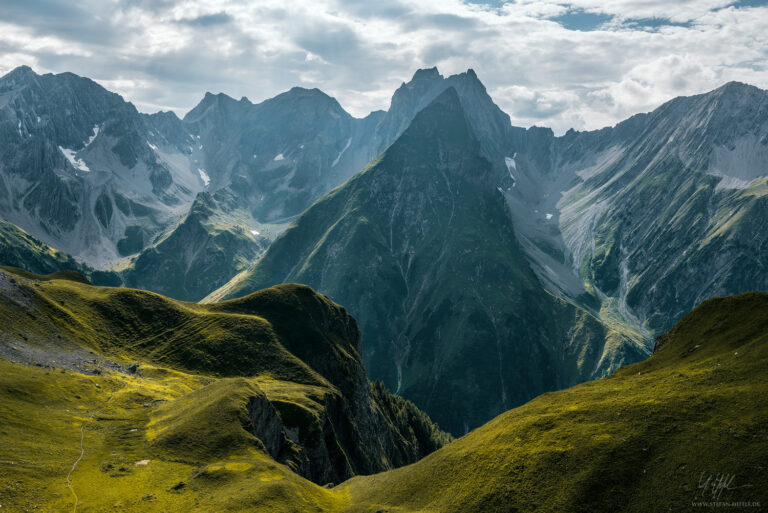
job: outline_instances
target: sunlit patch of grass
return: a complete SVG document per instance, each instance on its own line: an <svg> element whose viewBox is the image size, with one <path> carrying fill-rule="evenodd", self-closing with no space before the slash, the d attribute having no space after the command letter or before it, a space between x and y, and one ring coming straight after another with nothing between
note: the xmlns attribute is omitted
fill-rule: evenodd
<svg viewBox="0 0 768 513"><path fill-rule="evenodd" d="M733 475L740 488L726 491L727 501L768 502L768 489L763 485L768 477L768 447L765 443L768 432L768 375L765 371L768 360L768 294L749 294L704 302L661 339L667 342L647 361L622 368L610 377L544 395L504 414L416 464L374 476L354 478L341 486L352 495L350 511L395 511L486 512L507 511L632 512L697 510L692 505L702 473Z"/></svg>

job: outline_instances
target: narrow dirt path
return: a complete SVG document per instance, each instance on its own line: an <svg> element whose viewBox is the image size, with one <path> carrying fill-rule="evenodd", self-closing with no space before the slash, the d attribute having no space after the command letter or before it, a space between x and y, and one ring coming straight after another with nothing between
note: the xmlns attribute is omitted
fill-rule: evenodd
<svg viewBox="0 0 768 513"><path fill-rule="evenodd" d="M71 480L71 476L78 464L82 459L84 455L84 430L87 423L93 418L93 414L81 425L80 450L80 454L73 464L66 478L67 486L70 490L74 498L73 513L76 513L79 499L72 485Z"/></svg>
<svg viewBox="0 0 768 513"><path fill-rule="evenodd" d="M72 484L71 477L80 461L83 459L85 452L84 440L85 428L88 423L91 422L97 412L105 408L107 404L111 401L114 395L114 391L107 399L103 406L97 409L93 410L87 420L82 423L80 431L80 453L77 459L73 462L72 466L67 475L66 482L67 486L72 494L74 499L72 513L76 513L79 502L79 498Z"/></svg>

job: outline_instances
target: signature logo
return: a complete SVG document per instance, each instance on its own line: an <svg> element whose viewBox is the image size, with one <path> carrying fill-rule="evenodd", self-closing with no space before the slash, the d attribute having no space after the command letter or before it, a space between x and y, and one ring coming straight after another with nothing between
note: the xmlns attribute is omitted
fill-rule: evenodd
<svg viewBox="0 0 768 513"><path fill-rule="evenodd" d="M722 508L723 507L761 507L759 502L739 500L730 500L729 493L740 488L748 488L752 486L748 484L737 486L735 482L736 478L736 474L718 473L709 473L705 471L700 474L697 485L692 505L694 506Z"/></svg>
<svg viewBox="0 0 768 513"><path fill-rule="evenodd" d="M696 497L705 500L719 501L726 490L732 490L734 486L735 474L711 474L706 472L702 472L699 478Z"/></svg>

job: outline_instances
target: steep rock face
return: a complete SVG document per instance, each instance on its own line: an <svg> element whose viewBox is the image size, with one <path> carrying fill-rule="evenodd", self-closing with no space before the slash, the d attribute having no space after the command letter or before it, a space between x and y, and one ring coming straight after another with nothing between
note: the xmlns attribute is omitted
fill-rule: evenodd
<svg viewBox="0 0 768 513"><path fill-rule="evenodd" d="M257 448L318 484L337 483L354 475L372 473L414 462L444 444L449 439L418 409L368 382L360 356L360 334L355 321L343 308L305 286L286 285L262 291L237 300L206 306L177 302L152 293L130 289L97 287L59 275L44 277L0 269L0 357L21 363L62 367L98 375L103 371L98 361L109 361L108 368L138 375L156 373L157 365L195 376L204 384L153 410L146 438L164 456L190 462L212 462L240 449Z"/></svg>
<svg viewBox="0 0 768 513"><path fill-rule="evenodd" d="M458 434L478 425L491 416L540 393L608 372L620 363L641 358L643 349L621 334L605 326L587 312L547 294L528 265L517 239L502 195L495 185L494 170L473 134L455 88L448 88L418 115L406 131L370 167L315 204L273 244L253 270L220 291L231 298L270 284L285 282L307 283L347 306L361 322L366 347L365 360L370 373L430 413L443 426Z"/></svg>
<svg viewBox="0 0 768 513"><path fill-rule="evenodd" d="M458 94L470 127L480 143L484 154L488 158L497 174L497 179L505 186L512 184L507 177L505 159L514 133L522 130L511 126L510 119L493 101L473 70L443 78L436 68L418 70L410 81L401 85L394 93L389 109L375 128L372 158L384 150L402 134L417 114L448 88L454 88Z"/></svg>
<svg viewBox="0 0 768 513"><path fill-rule="evenodd" d="M507 195L519 218L538 217L537 223L517 223L526 236L532 261L539 261L538 274L549 277L550 290L566 297L591 296L613 315L647 333L664 331L697 303L712 296L767 289L768 283L762 270L766 263L760 227L765 218L765 184L768 177L768 93L748 85L731 83L707 94L673 100L651 113L638 115L612 128L582 133L570 132L559 139L545 134L535 146L528 140L519 140L516 166L519 182Z"/></svg>
<svg viewBox="0 0 768 513"><path fill-rule="evenodd" d="M126 248L137 251L149 243L152 236L176 215L179 207L190 202L202 185L191 169L186 151L151 129L133 106L90 80L69 73L38 75L27 67L21 67L0 79L0 182L4 191L0 198L0 212L4 218L44 241L93 265L103 266L118 259ZM119 244L132 231L140 234L132 247Z"/></svg>
<svg viewBox="0 0 768 513"><path fill-rule="evenodd" d="M268 223L293 218L302 212L318 198L346 180L367 165L371 160L399 137L418 112L448 87L454 87L459 94L473 128L494 165L505 171L503 154L512 130L508 117L492 101L472 70L445 78L434 68L417 71L411 81L403 84L394 94L388 112L375 112L362 119L352 118L335 100L317 89L296 88L258 104L253 104L245 98L238 101L223 94L208 94L184 119L185 128L195 136L206 155L205 166L211 178L211 188L226 187L241 198L241 204L249 210L257 222Z"/></svg>
<svg viewBox="0 0 768 513"><path fill-rule="evenodd" d="M359 154L361 130L369 124L366 120L356 120L343 110L336 100L316 89L297 88L255 105L244 98L237 101L225 95L207 94L200 104L185 116L184 124L206 151L205 166L211 178L211 188L225 187L230 189L260 223L270 223L298 215L318 197L343 181L367 163Z"/></svg>
<svg viewBox="0 0 768 513"><path fill-rule="evenodd" d="M338 393L325 394L322 399L324 414L319 423L313 420L313 413L286 400L273 403L284 421L287 434L293 432L301 448L290 461L298 472L316 482L337 482L357 474L371 474L385 468L397 467L415 461L436 449L445 439L423 417L413 405L397 399L380 387L370 387L361 358L361 335L355 319L343 308L333 304L307 287L291 285L271 288L233 301L210 305L212 309L230 312L255 314L267 319L280 337L282 346L329 381ZM410 417L414 424L402 422Z"/></svg>

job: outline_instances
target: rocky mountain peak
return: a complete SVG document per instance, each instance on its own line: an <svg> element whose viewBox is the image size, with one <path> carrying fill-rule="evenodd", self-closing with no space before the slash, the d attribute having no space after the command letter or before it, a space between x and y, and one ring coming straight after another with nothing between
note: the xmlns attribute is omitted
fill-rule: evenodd
<svg viewBox="0 0 768 513"><path fill-rule="evenodd" d="M437 67L431 67L433 68L418 69L414 74L410 82L423 81L442 80L443 76L439 72Z"/></svg>
<svg viewBox="0 0 768 513"><path fill-rule="evenodd" d="M8 81L11 82L27 80L27 79L38 76L33 70L32 68L26 65L21 65L23 66L19 66L0 78L0 82L4 82Z"/></svg>
<svg viewBox="0 0 768 513"><path fill-rule="evenodd" d="M231 106L236 109L240 104L240 102L223 93L214 94L210 92L206 92L202 100L184 116L183 121L186 123L194 123L207 114L211 109L218 110Z"/></svg>
<svg viewBox="0 0 768 513"><path fill-rule="evenodd" d="M709 93L707 94L714 96L739 95L758 95L765 94L765 92L757 87L752 85L737 81L730 81Z"/></svg>
<svg viewBox="0 0 768 513"><path fill-rule="evenodd" d="M324 110L332 112L332 115L341 116L347 118L351 117L341 106L336 99L328 95L318 88L313 88L293 87L287 92L280 94L273 98L265 101L261 104L266 108L285 108L286 104L290 104L294 108L299 108L316 112Z"/></svg>
<svg viewBox="0 0 768 513"><path fill-rule="evenodd" d="M426 148L427 141L439 142L457 147L476 142L467 121L458 93L454 87L448 87L429 104L426 108L419 112L403 134L402 141L423 144Z"/></svg>

